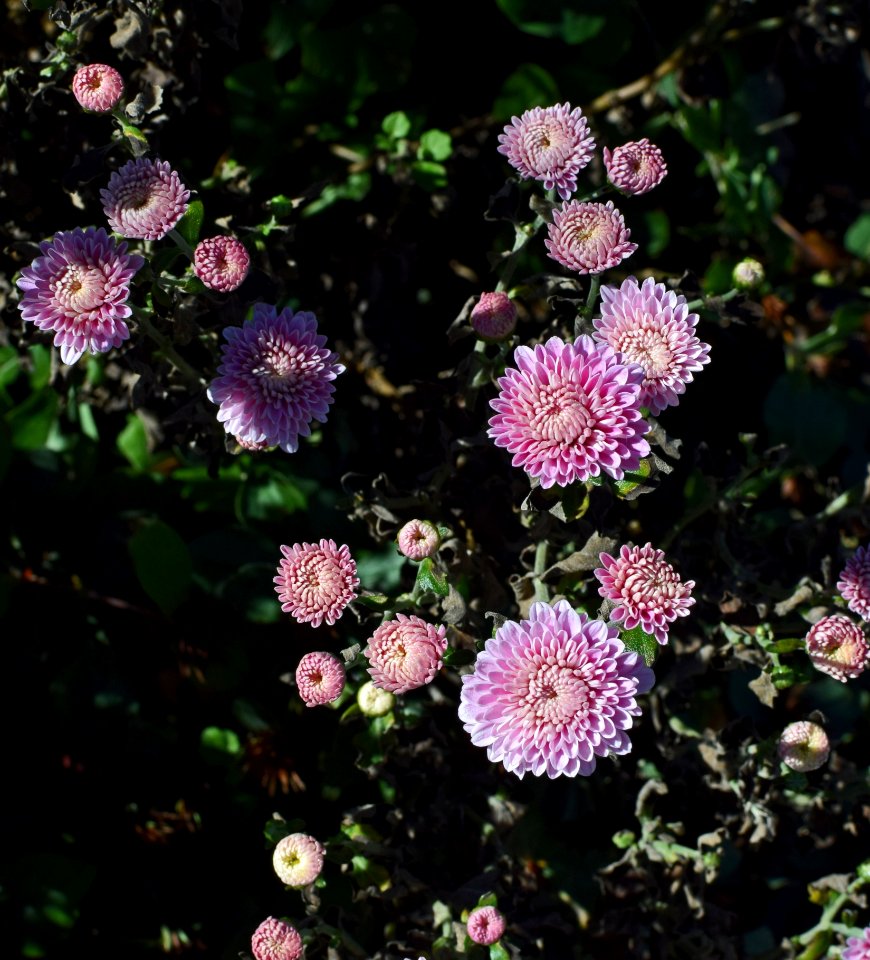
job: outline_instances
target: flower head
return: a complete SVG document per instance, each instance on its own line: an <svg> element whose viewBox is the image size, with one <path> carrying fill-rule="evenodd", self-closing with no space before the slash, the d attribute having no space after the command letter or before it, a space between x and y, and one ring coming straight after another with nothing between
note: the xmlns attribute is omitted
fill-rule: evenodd
<svg viewBox="0 0 870 960"><path fill-rule="evenodd" d="M624 629L631 630L638 626L645 632L654 636L659 644L667 644L669 624L681 616L687 616L695 600L691 597L694 581L681 582L680 576L666 560L664 552L647 543L642 547L623 545L617 559L603 552L599 555L604 567L592 571L602 585L598 591L601 596L618 604L609 615L612 621L623 622Z"/></svg>
<svg viewBox="0 0 870 960"><path fill-rule="evenodd" d="M464 676L458 715L475 746L486 746L488 757L522 778L526 772L550 777L588 775L594 771L597 757L627 754L632 748L626 731L641 712L635 697L650 690L655 678L637 653L627 652L618 635L618 629L576 611L563 599L552 605L541 602L532 604L528 620L504 623L478 656L473 673Z"/></svg>
<svg viewBox="0 0 870 960"><path fill-rule="evenodd" d="M847 603L849 609L865 620L870 620L870 547L861 545L847 563L837 583L837 588L843 598Z"/></svg>
<svg viewBox="0 0 870 960"><path fill-rule="evenodd" d="M410 559L418 561L431 556L438 551L440 543L440 535L437 528L429 521L414 519L406 523L400 530L397 536L397 541L399 549L404 556Z"/></svg>
<svg viewBox="0 0 870 960"><path fill-rule="evenodd" d="M540 478L541 487L564 486L604 474L618 480L639 466L640 459L649 453L649 443L642 437L650 427L640 414L639 397L643 372L637 364L625 365L610 346L582 335L572 344L555 337L533 348L519 345L513 356L518 369L508 368L498 382L501 392L489 404L498 413L489 420L489 437L513 454L513 465L522 467L530 476Z"/></svg>
<svg viewBox="0 0 870 960"><path fill-rule="evenodd" d="M845 615L835 614L823 618L813 625L806 637L806 649L815 668L843 682L858 677L866 667L870 653L867 641L861 628Z"/></svg>
<svg viewBox="0 0 870 960"><path fill-rule="evenodd" d="M751 289L761 284L765 278L765 272L762 264L755 259L747 257L735 265L732 274L732 282L737 288L746 290Z"/></svg>
<svg viewBox="0 0 870 960"><path fill-rule="evenodd" d="M645 138L636 142L629 142L618 147L612 152L605 147L603 151L604 163L610 183L620 192L627 195L640 195L650 191L661 183L667 173L667 165L659 148Z"/></svg>
<svg viewBox="0 0 870 960"><path fill-rule="evenodd" d="M252 952L255 960L299 960L303 955L303 946L301 936L293 926L281 920L270 917L261 923L252 936Z"/></svg>
<svg viewBox="0 0 870 960"><path fill-rule="evenodd" d="M550 257L570 269L582 274L597 274L618 264L637 249L637 244L629 242L630 230L626 228L623 217L610 200L606 203L571 201L553 210L553 222L548 225L548 238L544 241Z"/></svg>
<svg viewBox="0 0 870 960"><path fill-rule="evenodd" d="M471 311L470 321L473 328L479 337L484 340L493 342L503 340L510 336L516 327L517 313L516 308L512 300L504 292L487 292L482 294L478 302Z"/></svg>
<svg viewBox="0 0 870 960"><path fill-rule="evenodd" d="M341 661L330 653L317 651L305 654L296 669L295 678L301 699L309 707L330 703L340 697L345 685L345 668Z"/></svg>
<svg viewBox="0 0 870 960"><path fill-rule="evenodd" d="M870 925L862 931L861 936L848 938L846 942L846 949L842 952L840 960L870 960Z"/></svg>
<svg viewBox="0 0 870 960"><path fill-rule="evenodd" d="M286 885L295 888L304 887L314 882L322 871L325 849L313 836L301 833L295 833L282 838L277 844L273 854L273 866L278 877Z"/></svg>
<svg viewBox="0 0 870 960"><path fill-rule="evenodd" d="M87 110L103 113L112 111L121 99L124 88L123 80L119 72L113 67L103 64L91 64L79 68L74 75L72 82L72 90L80 106Z"/></svg>
<svg viewBox="0 0 870 960"><path fill-rule="evenodd" d="M447 647L446 630L444 626L437 627L413 615L409 616L398 613L395 620L386 621L379 626L369 640L363 653L370 663L368 671L375 685L392 693L403 694L430 683L442 666L442 657Z"/></svg>
<svg viewBox="0 0 870 960"><path fill-rule="evenodd" d="M250 257L244 245L237 238L225 236L216 236L200 241L194 252L194 273L206 287L223 292L227 292L237 289L246 278L250 267Z"/></svg>
<svg viewBox="0 0 870 960"><path fill-rule="evenodd" d="M778 755L785 764L793 770L800 772L808 772L819 768L827 761L830 751L828 738L823 728L817 724L807 721L790 723L781 733L777 747Z"/></svg>
<svg viewBox="0 0 870 960"><path fill-rule="evenodd" d="M300 436L309 437L311 421L325 422L334 391L333 380L346 368L338 362L338 354L325 348L326 338L317 333L317 320L311 312L293 313L289 307L277 313L275 306L256 304L252 318L241 327L225 327L223 334L227 342L222 348L222 361L207 391L210 400L219 405L218 419L239 442L277 446L291 454L298 449Z"/></svg>
<svg viewBox="0 0 870 960"><path fill-rule="evenodd" d="M16 285L24 292L18 304L24 320L33 322L39 329L55 331L54 345L59 347L63 363L73 364L86 352L97 354L121 345L130 336L125 320L133 312L127 304L130 280L145 262L139 255L127 255L127 243L118 243L102 229L89 228L56 233L53 238L40 244L41 255L22 271Z"/></svg>
<svg viewBox="0 0 870 960"><path fill-rule="evenodd" d="M187 210L190 192L167 162L140 157L129 161L111 175L107 188L100 190L104 211L112 230L128 238L155 240L161 239L173 229Z"/></svg>
<svg viewBox="0 0 870 960"><path fill-rule="evenodd" d="M685 392L686 384L693 380L692 372L699 372L709 361L710 346L694 336L699 314L689 313L686 299L648 277L640 287L634 277L628 277L620 287L602 286L601 291L601 318L594 319L595 339L607 343L622 354L625 361L639 364L645 371L639 403L656 415L667 407L679 404L679 396Z"/></svg>
<svg viewBox="0 0 870 960"><path fill-rule="evenodd" d="M320 539L319 544L301 543L280 547L283 557L279 564L278 575L274 578L275 588L283 609L301 623L310 623L315 628L324 621L331 626L339 619L347 605L358 596L354 590L359 584L355 563L346 544L338 548L333 540Z"/></svg>
<svg viewBox="0 0 870 960"><path fill-rule="evenodd" d="M523 178L541 180L547 190L555 188L564 201L576 190L576 175L590 162L595 145L594 138L589 134L587 121L579 107L572 110L569 102L543 108L539 106L525 112L518 119L515 115L499 137L499 150Z"/></svg>
<svg viewBox="0 0 870 960"><path fill-rule="evenodd" d="M493 906L481 906L470 912L467 922L467 934L474 943L485 945L490 945L497 942L504 933L506 925L505 916Z"/></svg>

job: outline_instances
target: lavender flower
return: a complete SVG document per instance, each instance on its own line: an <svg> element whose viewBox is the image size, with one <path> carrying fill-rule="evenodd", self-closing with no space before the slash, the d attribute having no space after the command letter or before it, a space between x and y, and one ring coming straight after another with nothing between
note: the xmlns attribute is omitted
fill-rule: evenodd
<svg viewBox="0 0 870 960"><path fill-rule="evenodd" d="M648 192L660 184L667 173L667 165L659 148L645 138L637 142L629 142L618 147L612 152L605 147L603 151L604 162L609 181L617 190L626 195L640 195Z"/></svg>
<svg viewBox="0 0 870 960"><path fill-rule="evenodd" d="M283 557L279 565L278 574L274 579L275 589L282 604L282 610L290 614L300 623L310 623L314 628L325 622L331 626L339 619L347 605L357 596L355 589L359 584L355 563L346 544L338 548L333 540L320 539L319 544L297 543L289 547L281 545Z"/></svg>
<svg viewBox="0 0 870 960"><path fill-rule="evenodd" d="M128 238L155 240L161 239L173 229L187 210L190 193L167 162L140 157L129 161L111 175L107 188L100 190L104 211L112 230Z"/></svg>
<svg viewBox="0 0 870 960"><path fill-rule="evenodd" d="M846 942L846 946L841 955L840 960L870 960L870 925L862 931L861 936L855 937L849 937Z"/></svg>
<svg viewBox="0 0 870 960"><path fill-rule="evenodd" d="M244 245L235 237L217 236L200 241L194 252L194 273L206 287L223 292L227 292L237 289L246 278L250 267L250 257Z"/></svg>
<svg viewBox="0 0 870 960"><path fill-rule="evenodd" d="M91 64L79 68L74 75L72 82L72 90L77 101L84 109L99 113L111 112L118 104L123 94L124 86L120 73L113 67L103 64Z"/></svg>
<svg viewBox="0 0 870 960"><path fill-rule="evenodd" d="M548 225L548 239L544 240L549 256L564 266L581 274L597 274L608 268L615 266L637 249L637 244L629 242L630 230L626 228L623 217L610 200L605 204L590 202L571 201L553 210L553 222Z"/></svg>

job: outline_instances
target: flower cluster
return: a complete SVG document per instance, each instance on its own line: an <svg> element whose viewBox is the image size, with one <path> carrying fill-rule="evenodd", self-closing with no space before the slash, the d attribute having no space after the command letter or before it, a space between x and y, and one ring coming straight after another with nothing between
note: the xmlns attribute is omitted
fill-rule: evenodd
<svg viewBox="0 0 870 960"><path fill-rule="evenodd" d="M104 212L113 231L132 239L159 240L166 236L176 225L187 210L190 192L167 162L140 157L129 161L111 175L108 186L100 191Z"/></svg>
<svg viewBox="0 0 870 960"><path fill-rule="evenodd" d="M286 885L293 888L299 888L307 886L315 881L322 871L325 851L321 843L311 836L303 833L295 833L284 837L278 842L273 853L273 867L280 880Z"/></svg>
<svg viewBox="0 0 870 960"><path fill-rule="evenodd" d="M330 626L339 619L347 605L358 596L354 590L359 584L355 563L347 546L337 547L333 540L320 539L319 544L301 543L280 547L283 557L279 564L278 575L274 578L275 588L284 610L301 623L310 623L315 628L325 621Z"/></svg>
<svg viewBox="0 0 870 960"><path fill-rule="evenodd" d="M363 652L370 664L368 671L375 686L395 694L403 694L432 682L442 665L442 658L447 647L446 630L444 626L437 627L414 615L408 616L398 613L395 620L386 621L375 630Z"/></svg>
<svg viewBox="0 0 870 960"><path fill-rule="evenodd" d="M813 625L805 639L807 652L815 668L843 682L858 677L866 667L870 656L867 640L861 628L845 615L835 614L823 618Z"/></svg>

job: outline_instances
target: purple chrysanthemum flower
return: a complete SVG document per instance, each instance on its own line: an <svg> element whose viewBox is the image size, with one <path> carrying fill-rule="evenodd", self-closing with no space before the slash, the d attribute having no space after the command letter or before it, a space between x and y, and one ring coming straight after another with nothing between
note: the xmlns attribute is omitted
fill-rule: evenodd
<svg viewBox="0 0 870 960"><path fill-rule="evenodd" d="M572 110L569 102L543 108L539 106L525 112L518 119L515 115L499 137L499 150L524 179L532 178L543 182L545 189L556 189L563 200L567 200L576 189L577 174L590 162L595 145L594 139L589 133L587 121L579 107Z"/></svg>
<svg viewBox="0 0 870 960"><path fill-rule="evenodd" d="M654 636L659 644L667 644L669 625L678 617L688 615L695 600L691 597L694 581L681 582L680 576L666 560L664 552L647 543L642 547L622 545L617 559L604 552L599 555L604 567L592 571L602 585L598 591L601 596L618 604L610 613L610 620L623 623L624 629L631 630L639 626L645 632Z"/></svg>
<svg viewBox="0 0 870 960"><path fill-rule="evenodd" d="M259 925L252 937L252 952L255 960L299 960L303 955L303 943L300 935L294 927L284 921L269 917Z"/></svg>
<svg viewBox="0 0 870 960"><path fill-rule="evenodd" d="M333 380L346 368L338 362L338 354L325 348L326 338L317 333L317 320L312 312L294 313L289 307L277 313L275 306L256 304L252 318L241 327L226 327L222 333L228 342L222 348L222 361L218 369L219 376L212 381L207 391L209 399L220 406L217 416L227 432L246 444L277 446L291 454L298 449L300 436L309 437L311 421L325 422L334 391Z"/></svg>
<svg viewBox="0 0 870 960"><path fill-rule="evenodd" d="M327 652L316 651L305 654L300 661L295 672L295 678L301 699L309 707L330 703L338 699L344 688L346 680L344 665L338 658Z"/></svg>
<svg viewBox="0 0 870 960"><path fill-rule="evenodd" d="M823 618L813 625L806 637L806 648L814 667L842 682L856 678L861 674L867 665L870 652L866 638L861 628L848 617L842 614L834 614Z"/></svg>
<svg viewBox="0 0 870 960"><path fill-rule="evenodd" d="M130 336L125 320L133 312L127 303L130 280L145 262L141 256L126 253L127 243L118 243L102 229L89 228L56 233L53 238L40 244L41 255L22 271L16 285L24 292L18 304L24 320L32 322L41 329L55 331L54 345L60 348L61 359L68 364L74 363L86 352L97 354L121 345Z"/></svg>
<svg viewBox="0 0 870 960"><path fill-rule="evenodd" d="M424 520L414 519L403 525L397 536L397 542L400 552L406 557L415 561L419 561L431 556L436 553L440 545L440 535L437 528L431 523Z"/></svg>
<svg viewBox="0 0 870 960"><path fill-rule="evenodd" d="M661 183L667 173L667 165L659 148L645 138L637 142L629 142L618 147L612 152L607 148L603 149L604 162L609 182L620 192L627 195L640 195L650 191Z"/></svg>
<svg viewBox="0 0 870 960"><path fill-rule="evenodd" d="M237 289L246 278L250 267L250 257L244 245L237 238L225 236L216 236L201 241L197 246L194 253L194 273L206 287L223 292L227 292Z"/></svg>
<svg viewBox="0 0 870 960"><path fill-rule="evenodd" d="M640 287L634 277L628 277L620 287L602 286L601 291L601 318L594 319L595 339L606 342L623 355L624 360L639 364L645 371L639 403L656 415L669 406L677 405L694 372L699 372L709 361L710 346L694 336L699 314L689 313L686 299L648 277Z"/></svg>
<svg viewBox="0 0 870 960"><path fill-rule="evenodd" d="M851 610L865 620L870 620L870 548L861 545L847 563L837 583L837 589Z"/></svg>
<svg viewBox="0 0 870 960"><path fill-rule="evenodd" d="M846 946L841 955L841 960L870 960L870 925L863 930L861 935L857 937L849 937L846 942Z"/></svg>
<svg viewBox="0 0 870 960"><path fill-rule="evenodd" d="M478 302L472 310L470 317L471 324L476 334L483 340L495 342L505 339L511 335L516 327L517 311L513 302L504 292L487 292L482 294Z"/></svg>
<svg viewBox="0 0 870 960"><path fill-rule="evenodd" d="M541 487L564 486L604 474L620 481L626 471L635 470L650 448L643 436L650 427L640 414L639 398L643 372L637 364L624 364L608 344L594 342L591 337L581 336L572 344L555 337L533 348L519 346L513 356L518 369L508 368L498 382L501 393L489 403L498 414L489 420L489 437L513 454L512 465L522 467L530 476L540 478Z"/></svg>
<svg viewBox="0 0 870 960"><path fill-rule="evenodd" d="M808 772L820 768L827 761L830 751L829 740L823 728L817 724L809 721L801 721L788 724L781 733L777 746L778 755L790 769L800 772Z"/></svg>
<svg viewBox="0 0 870 960"><path fill-rule="evenodd" d="M570 269L582 274L597 274L608 268L615 266L637 249L637 244L629 242L630 232L625 226L623 217L610 200L606 203L571 201L553 210L553 222L548 225L548 238L544 241L550 257Z"/></svg>
<svg viewBox="0 0 870 960"><path fill-rule="evenodd" d="M91 64L79 68L74 75L72 82L72 91L79 104L85 109L100 113L111 112L122 98L124 87L123 80L119 72L111 66L103 64Z"/></svg>
<svg viewBox="0 0 870 960"><path fill-rule="evenodd" d="M282 557L274 583L283 611L288 613L301 623L310 622L314 628L325 622L331 626L339 619L347 605L358 596L354 590L359 584L355 563L346 544L338 548L333 540L321 539L319 544L297 543L290 547L281 545Z"/></svg>
<svg viewBox="0 0 870 960"><path fill-rule="evenodd" d="M190 192L167 162L140 157L129 161L111 175L107 188L100 190L104 211L112 230L127 238L159 240L172 230L187 210Z"/></svg>
<svg viewBox="0 0 870 960"><path fill-rule="evenodd" d="M431 624L414 615L407 616L398 612L395 619L383 623L375 630L363 652L370 664L368 672L377 687L395 694L403 694L432 682L442 665L442 658L448 644L445 627Z"/></svg>
<svg viewBox="0 0 870 960"><path fill-rule="evenodd" d="M597 757L627 754L632 748L626 731L641 712L635 697L650 690L655 677L637 653L627 652L618 635L618 629L574 610L566 600L551 605L543 602L532 603L528 620L504 623L478 656L473 674L464 675L458 714L474 745L487 747L488 757L522 778L526 772L550 777L588 775L594 771Z"/></svg>
<svg viewBox="0 0 870 960"><path fill-rule="evenodd" d="M482 906L471 911L467 920L467 932L470 939L475 943L483 945L490 945L495 943L503 936L506 926L505 916L493 906Z"/></svg>
<svg viewBox="0 0 870 960"><path fill-rule="evenodd" d="M277 844L273 854L273 866L278 877L288 886L295 888L307 886L315 881L322 871L325 851L323 845L312 836L300 832L283 837Z"/></svg>

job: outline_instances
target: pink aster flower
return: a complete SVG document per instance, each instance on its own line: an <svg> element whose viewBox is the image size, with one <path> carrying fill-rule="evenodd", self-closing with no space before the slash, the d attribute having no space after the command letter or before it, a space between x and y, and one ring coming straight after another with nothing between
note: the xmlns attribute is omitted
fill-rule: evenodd
<svg viewBox="0 0 870 960"><path fill-rule="evenodd" d="M594 138L589 134L587 121L579 107L572 110L569 102L544 108L536 107L523 113L521 117L514 116L511 122L498 137L498 152L502 153L523 179L535 179L543 182L545 189L556 189L564 201L575 191L577 174L590 162L595 145Z"/></svg>
<svg viewBox="0 0 870 960"><path fill-rule="evenodd" d="M331 626L339 619L347 605L358 596L354 590L359 584L355 563L346 544L338 548L333 540L321 539L319 544L297 543L290 547L281 545L282 557L274 583L283 611L288 613L301 623L310 622L313 627L318 627L324 621Z"/></svg>
<svg viewBox="0 0 870 960"><path fill-rule="evenodd" d="M829 741L824 729L817 724L807 721L790 723L781 733L777 747L778 755L787 766L798 772L807 772L818 769L827 761L830 752Z"/></svg>
<svg viewBox="0 0 870 960"><path fill-rule="evenodd" d="M845 615L835 614L821 619L811 628L806 637L806 649L814 667L842 682L858 677L866 667L870 653L867 641L861 628Z"/></svg>
<svg viewBox="0 0 870 960"><path fill-rule="evenodd" d="M513 302L504 292L488 292L482 294L478 302L472 310L470 318L472 327L481 339L493 342L503 340L510 336L516 327L517 311Z"/></svg>
<svg viewBox="0 0 870 960"><path fill-rule="evenodd" d="M474 745L486 747L489 761L503 763L506 769L521 778L527 773L551 777L589 775L596 769L596 757L627 754L632 748L626 731L641 712L635 697L650 690L655 678L638 654L627 651L618 636L618 629L575 610L564 599L552 605L542 602L532 604L528 620L504 623L478 656L473 673L462 676L459 716Z"/></svg>
<svg viewBox="0 0 870 960"><path fill-rule="evenodd" d="M640 195L650 191L661 183L667 173L667 165L659 148L645 138L637 142L629 142L618 147L612 152L607 148L603 149L604 162L609 181L620 192L627 195Z"/></svg>
<svg viewBox="0 0 870 960"><path fill-rule="evenodd" d="M121 345L130 336L125 320L133 312L127 304L130 280L145 262L139 255L127 255L127 243L118 243L102 229L88 228L56 233L53 238L40 244L41 255L22 271L16 285L24 292L18 304L24 320L32 322L41 330L55 330L54 345L60 348L61 358L67 364L75 363L86 351L95 355Z"/></svg>
<svg viewBox="0 0 870 960"><path fill-rule="evenodd" d="M312 312L294 313L289 307L277 313L275 306L256 304L252 318L241 327L225 327L223 334L227 342L222 348L222 361L218 369L219 376L211 382L206 394L212 402L219 405L217 418L240 443L276 446L291 454L298 449L300 436L309 437L311 421L325 422L334 391L333 380L346 368L338 362L338 354L325 348L326 338L317 333L317 320Z"/></svg>
<svg viewBox="0 0 870 960"><path fill-rule="evenodd" d="M397 537L398 548L404 556L410 559L418 561L431 556L436 553L440 544L440 536L437 528L429 521L414 519L406 523L400 530Z"/></svg>
<svg viewBox="0 0 870 960"><path fill-rule="evenodd" d="M623 355L624 360L639 364L645 371L639 403L656 415L667 407L679 404L679 396L685 392L686 384L693 380L692 372L699 372L709 361L710 346L695 337L695 328L699 320L698 314L689 313L686 298L666 289L665 285L648 278L640 287L634 277L628 277L620 287L602 286L601 291L601 317L593 320L596 340L606 342Z"/></svg>
<svg viewBox="0 0 870 960"><path fill-rule="evenodd" d="M870 960L870 925L863 930L860 936L848 938L846 942L846 948L841 955L841 960Z"/></svg>
<svg viewBox="0 0 870 960"><path fill-rule="evenodd" d="M503 936L506 926L506 921L502 913L492 906L481 906L470 912L467 922L467 934L474 943L485 945L490 945L497 942Z"/></svg>
<svg viewBox="0 0 870 960"><path fill-rule="evenodd" d="M522 467L530 476L540 478L541 487L564 486L604 474L618 480L639 466L641 458L649 453L649 444L643 437L650 427L640 414L639 398L643 372L637 364L626 365L608 344L594 342L591 337L581 336L572 344L555 337L533 348L519 346L513 356L518 369L508 368L498 382L501 393L489 403L497 413L490 421L489 437L513 454L513 465Z"/></svg>
<svg viewBox="0 0 870 960"><path fill-rule="evenodd" d="M582 274L597 274L608 268L615 266L637 249L637 244L629 242L630 230L626 228L623 217L610 200L606 203L570 201L553 210L553 222L548 225L548 238L544 241L550 257L570 269Z"/></svg>
<svg viewBox="0 0 870 960"><path fill-rule="evenodd" d="M397 694L403 694L430 683L442 666L442 658L447 647L446 630L444 626L437 627L413 615L409 616L398 613L396 619L384 622L376 629L363 653L370 663L368 670L374 684L381 689Z"/></svg>
<svg viewBox="0 0 870 960"><path fill-rule="evenodd" d="M273 855L273 866L277 875L285 885L295 888L307 886L315 881L322 871L325 849L313 836L301 833L295 833L281 839L276 846Z"/></svg>
<svg viewBox="0 0 870 960"><path fill-rule="evenodd" d="M691 597L694 581L681 582L680 576L666 560L664 552L647 543L642 547L623 545L617 559L603 552L599 555L604 567L592 571L602 585L598 591L601 596L618 604L610 614L610 620L623 623L624 629L631 630L639 626L644 632L655 636L658 644L667 644L669 625L678 617L687 616L695 600Z"/></svg>
<svg viewBox="0 0 870 960"><path fill-rule="evenodd" d="M261 923L252 936L252 952L255 960L299 960L303 955L303 946L301 936L293 926L281 920L270 917Z"/></svg>
<svg viewBox="0 0 870 960"><path fill-rule="evenodd" d="M118 71L112 67L104 64L91 64L79 68L74 75L72 82L72 90L77 101L84 109L100 113L111 112L119 102L123 93L124 86L122 78Z"/></svg>
<svg viewBox="0 0 870 960"><path fill-rule="evenodd" d="M172 230L187 210L190 192L167 162L140 157L129 161L111 175L107 188L100 190L104 211L112 230L127 238L159 240Z"/></svg>
<svg viewBox="0 0 870 960"><path fill-rule="evenodd" d="M216 236L201 241L197 246L194 253L194 273L206 287L223 292L227 292L237 289L246 278L250 267L250 257L244 245L237 238L225 236Z"/></svg>
<svg viewBox="0 0 870 960"><path fill-rule="evenodd" d="M345 686L345 668L341 661L330 653L317 651L305 654L296 669L295 678L301 699L309 707L326 704L338 699Z"/></svg>
<svg viewBox="0 0 870 960"><path fill-rule="evenodd" d="M843 598L847 602L849 609L865 620L870 620L870 548L861 545L856 551L843 570L837 583L837 588Z"/></svg>

